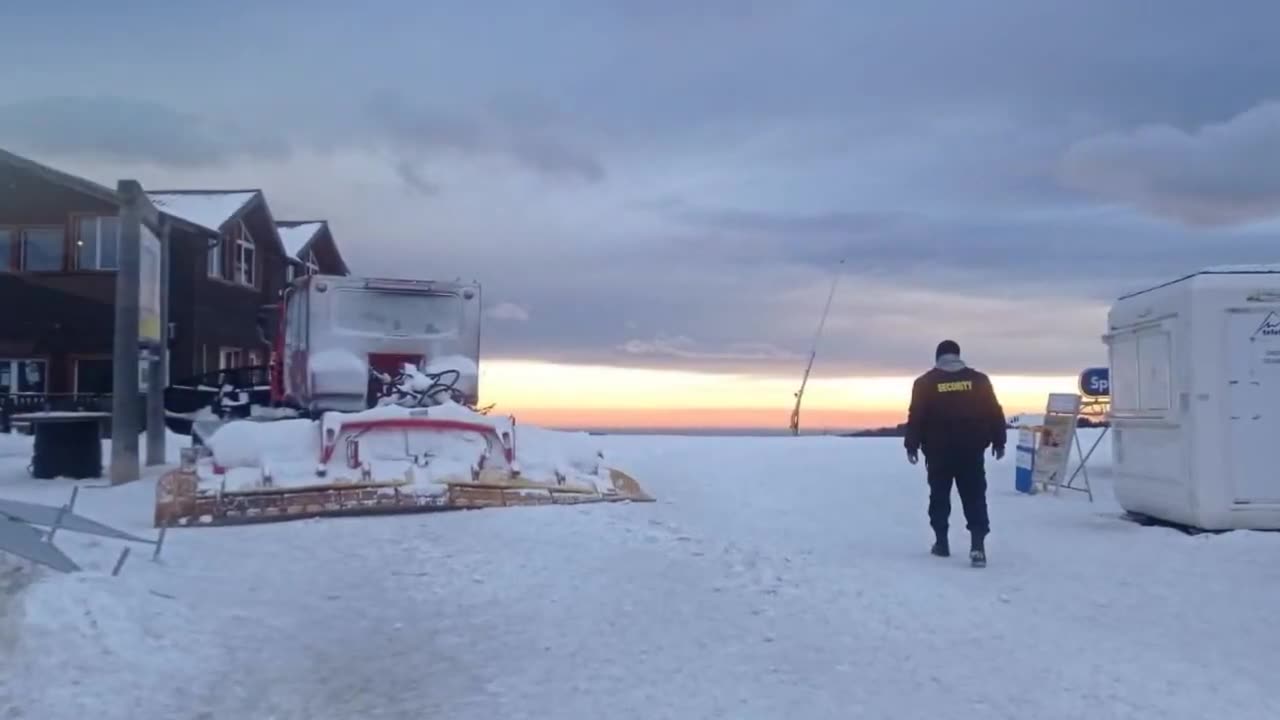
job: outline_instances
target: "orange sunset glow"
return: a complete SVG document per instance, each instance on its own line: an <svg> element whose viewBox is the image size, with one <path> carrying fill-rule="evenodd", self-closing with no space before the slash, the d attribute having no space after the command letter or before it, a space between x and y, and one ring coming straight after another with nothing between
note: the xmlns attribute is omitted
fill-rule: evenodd
<svg viewBox="0 0 1280 720"><path fill-rule="evenodd" d="M497 403L496 412L515 414L522 421L554 427L638 429L649 428L690 429L787 429L799 377L777 377L544 363L535 361L497 360L484 363L480 375L481 404ZM842 430L896 425L905 419L913 376L812 378L806 388L801 418L802 431ZM1047 393L1076 391L1076 378L1067 376L996 376L992 378L1007 415L1043 410Z"/></svg>

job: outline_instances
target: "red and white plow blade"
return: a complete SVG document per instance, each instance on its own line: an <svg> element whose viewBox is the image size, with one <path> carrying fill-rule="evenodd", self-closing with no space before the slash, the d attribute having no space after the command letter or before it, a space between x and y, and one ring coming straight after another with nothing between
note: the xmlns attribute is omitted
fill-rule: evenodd
<svg viewBox="0 0 1280 720"><path fill-rule="evenodd" d="M589 435L521 426L519 446L514 418L491 418L452 403L423 409L388 406L357 413L327 413L319 420L237 421L224 426L209 440L210 457L187 463L162 477L157 485L155 526L217 525L321 516L440 510L517 505L652 500L628 474L608 466Z"/></svg>

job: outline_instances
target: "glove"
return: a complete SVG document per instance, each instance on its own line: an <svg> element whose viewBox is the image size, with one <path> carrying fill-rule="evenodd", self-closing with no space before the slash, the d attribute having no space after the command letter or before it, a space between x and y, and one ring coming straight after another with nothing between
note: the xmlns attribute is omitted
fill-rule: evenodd
<svg viewBox="0 0 1280 720"><path fill-rule="evenodd" d="M907 450L907 458L909 462L913 465L917 464L919 459L917 450Z"/></svg>
<svg viewBox="0 0 1280 720"><path fill-rule="evenodd" d="M1001 460L1005 455L1005 448L1002 446L997 446L992 448L992 454L997 460Z"/></svg>

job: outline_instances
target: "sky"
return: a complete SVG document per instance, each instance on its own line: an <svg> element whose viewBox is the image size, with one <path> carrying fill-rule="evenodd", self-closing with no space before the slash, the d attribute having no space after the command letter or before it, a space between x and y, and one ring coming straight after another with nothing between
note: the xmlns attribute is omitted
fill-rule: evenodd
<svg viewBox="0 0 1280 720"><path fill-rule="evenodd" d="M6 53L25 62L0 64L0 146L107 184L128 176L152 187L263 188L277 219L327 218L355 273L371 275L477 279L485 290L482 396L502 407L561 424L785 425L838 261L845 260L805 401L807 427L899 423L914 376L930 367L938 340L957 339L969 363L992 375L1010 412L1042 408L1047 391L1072 391L1080 369L1105 363L1106 310L1116 296L1208 265L1280 260L1280 46L1274 42L1280 4L1263 0L1133 2L1092 0L859 2L855 0L598 0L295 2L46 0L6 11Z"/></svg>

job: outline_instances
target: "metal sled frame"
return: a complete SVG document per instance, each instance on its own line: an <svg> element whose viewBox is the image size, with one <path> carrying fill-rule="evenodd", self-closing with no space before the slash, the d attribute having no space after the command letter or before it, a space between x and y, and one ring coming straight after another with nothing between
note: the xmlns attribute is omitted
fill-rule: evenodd
<svg viewBox="0 0 1280 720"><path fill-rule="evenodd" d="M361 468L357 440L366 433L385 431L472 432L484 438L489 448L469 478L443 479L444 493L415 492L412 466L402 480L374 481L363 468L360 480L336 479L303 486L281 487L266 486L239 490L201 490L194 466L186 465L163 475L157 483L154 522L156 527L230 525L322 517L423 512L531 505L632 501L653 502L633 477L619 470L606 467L611 487L603 493L589 487L567 484L562 476L553 483L523 479L513 467L515 456L513 439L486 424L426 417L398 417L340 422L322 426L321 465L330 461L341 442L345 441L348 468Z"/></svg>

